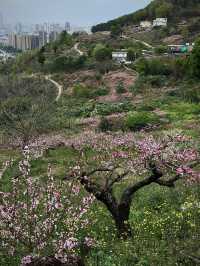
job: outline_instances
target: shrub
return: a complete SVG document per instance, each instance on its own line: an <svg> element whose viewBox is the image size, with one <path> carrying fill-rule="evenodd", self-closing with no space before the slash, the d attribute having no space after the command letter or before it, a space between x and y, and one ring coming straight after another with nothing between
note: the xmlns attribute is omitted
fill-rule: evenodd
<svg viewBox="0 0 200 266"><path fill-rule="evenodd" d="M119 81L116 88L116 92L119 94L122 94L126 92L125 87L124 89L124 84L121 80L120 83Z"/></svg>
<svg viewBox="0 0 200 266"><path fill-rule="evenodd" d="M101 118L100 122L98 126L99 130L103 132L110 131L112 130L112 126L109 121L106 117L101 117Z"/></svg>
<svg viewBox="0 0 200 266"><path fill-rule="evenodd" d="M91 69L96 68L97 71L102 75L103 75L113 70L113 71L117 69L117 65L115 64L114 63L114 62L110 60L105 60L107 61L100 62L96 62L96 64L92 64L91 67Z"/></svg>
<svg viewBox="0 0 200 266"><path fill-rule="evenodd" d="M200 37L196 42L194 48L190 57L190 64L192 75L197 78L200 78Z"/></svg>
<svg viewBox="0 0 200 266"><path fill-rule="evenodd" d="M129 61L134 61L136 57L136 50L134 48L130 47L128 50L128 52L127 57Z"/></svg>
<svg viewBox="0 0 200 266"><path fill-rule="evenodd" d="M92 93L91 88L88 87L80 84L78 84L74 86L73 89L73 95L78 98L90 98Z"/></svg>
<svg viewBox="0 0 200 266"><path fill-rule="evenodd" d="M175 78L180 78L178 79L189 76L190 72L189 70L188 72L189 68L189 59L178 58L174 60L173 59L172 66L173 70L173 74Z"/></svg>
<svg viewBox="0 0 200 266"><path fill-rule="evenodd" d="M174 96L178 96L179 97L183 100L190 103L200 103L200 88L199 84L195 85L195 86L188 82L187 84L186 84L176 91Z"/></svg>
<svg viewBox="0 0 200 266"><path fill-rule="evenodd" d="M150 125L154 125L159 123L159 119L158 116L152 113L146 112L133 112L132 114L131 112L125 120L125 127L129 129L134 131L135 130L140 130Z"/></svg>
<svg viewBox="0 0 200 266"><path fill-rule="evenodd" d="M86 61L86 57L84 55L82 56L77 57L67 56L67 57L62 55L57 57L56 57L52 64L51 63L48 67L52 72L63 71L71 71L79 69L81 69L84 65Z"/></svg>
<svg viewBox="0 0 200 266"><path fill-rule="evenodd" d="M164 85L165 85L166 80L165 76L157 75L159 76L149 76L147 80L150 84L152 87L160 87Z"/></svg>
<svg viewBox="0 0 200 266"><path fill-rule="evenodd" d="M157 46L154 51L155 51L155 53L160 55L161 54L169 52L168 51L168 47L167 46L159 45L161 46Z"/></svg>
<svg viewBox="0 0 200 266"><path fill-rule="evenodd" d="M96 80L98 81L102 80L102 76L101 73L96 73L95 76Z"/></svg>
<svg viewBox="0 0 200 266"><path fill-rule="evenodd" d="M184 100L188 101L192 103L200 103L200 91L199 87L194 87L196 88L189 88L183 92L183 96Z"/></svg>
<svg viewBox="0 0 200 266"><path fill-rule="evenodd" d="M165 60L157 59L148 60L143 58L139 60L139 61L136 65L136 70L140 73L144 75L170 75L172 72L172 66L169 61Z"/></svg>
<svg viewBox="0 0 200 266"><path fill-rule="evenodd" d="M141 92L152 87L154 87L158 88L165 85L166 83L166 77L161 75L151 76L153 75L145 76L141 75L136 81L134 85L129 88L129 89L132 93L136 93Z"/></svg>
<svg viewBox="0 0 200 266"><path fill-rule="evenodd" d="M121 103L101 103L97 104L93 112L92 111L92 115L99 115L104 116L109 115L114 113L118 113L127 112L133 110L134 108L132 104L133 103L127 102L123 102Z"/></svg>
<svg viewBox="0 0 200 266"><path fill-rule="evenodd" d="M97 62L98 61L104 61L111 58L111 50L103 45L101 44L97 44L93 51L93 54Z"/></svg>
<svg viewBox="0 0 200 266"><path fill-rule="evenodd" d="M95 97L99 96L103 96L108 95L109 91L107 87L103 86L100 87L94 91L93 96Z"/></svg>
<svg viewBox="0 0 200 266"><path fill-rule="evenodd" d="M120 130L124 131L124 122L123 115L118 114L111 116L109 118L102 116L100 122L98 126L98 129L103 132L110 131L122 131Z"/></svg>

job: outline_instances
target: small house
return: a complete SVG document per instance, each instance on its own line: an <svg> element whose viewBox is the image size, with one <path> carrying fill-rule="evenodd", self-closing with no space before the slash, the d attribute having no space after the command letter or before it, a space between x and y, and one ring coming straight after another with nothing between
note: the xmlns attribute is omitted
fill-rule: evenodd
<svg viewBox="0 0 200 266"><path fill-rule="evenodd" d="M153 27L152 26L152 25L151 21L146 21L148 20L144 21L141 21L140 23L140 27L145 29Z"/></svg>
<svg viewBox="0 0 200 266"><path fill-rule="evenodd" d="M121 51L116 51L112 52L112 59L118 63L125 63L127 60L128 53L127 50L119 50Z"/></svg>
<svg viewBox="0 0 200 266"><path fill-rule="evenodd" d="M153 27L166 27L167 25L167 18L155 18L157 19L153 20Z"/></svg>
<svg viewBox="0 0 200 266"><path fill-rule="evenodd" d="M193 44L191 45L188 43L184 45L168 45L168 49L169 48L171 53L176 54L181 54L188 53L192 52L193 48Z"/></svg>

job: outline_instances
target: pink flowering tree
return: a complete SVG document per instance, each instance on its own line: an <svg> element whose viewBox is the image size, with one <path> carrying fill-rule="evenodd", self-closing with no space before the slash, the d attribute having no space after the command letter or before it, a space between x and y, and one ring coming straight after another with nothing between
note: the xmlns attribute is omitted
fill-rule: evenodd
<svg viewBox="0 0 200 266"><path fill-rule="evenodd" d="M12 184L9 192L0 192L0 238L1 242L0 253L15 256L23 256L21 265L41 265L39 264L30 264L41 259L53 262L47 265L56 265L55 261L62 263L70 263L77 259L75 255L78 249L84 247L90 248L95 242L88 236L83 239L79 239L79 232L88 226L89 221L86 215L95 198L90 194L83 197L80 191L80 185L75 181L69 182L64 186L61 180L54 180L50 165L48 168L48 176L41 181L37 178L31 177L30 168L30 156L28 148L24 153L25 157L19 164L20 175L12 179Z"/></svg>
<svg viewBox="0 0 200 266"><path fill-rule="evenodd" d="M185 182L199 182L200 178L200 174L195 169L199 162L199 153L194 149L195 145L192 140L181 135L177 135L173 137L167 136L156 140L153 136L145 136L138 138L131 134L126 134L122 135L116 134L112 135L107 134L103 134L96 135L92 133L91 135L82 136L78 141L74 142L73 147L80 152L80 156L79 165L75 166L73 170L68 174L67 178L76 177L88 192L95 196L97 200L103 203L111 214L115 222L119 236L127 237L132 234L129 222L129 216L132 203L134 199L134 195L140 190L152 184L156 184L160 186L171 188L175 187L176 182L180 180L185 180ZM95 154L89 161L84 151L85 147L95 150ZM118 196L116 196L115 189L117 185L118 191ZM122 183L120 187L118 185Z"/></svg>

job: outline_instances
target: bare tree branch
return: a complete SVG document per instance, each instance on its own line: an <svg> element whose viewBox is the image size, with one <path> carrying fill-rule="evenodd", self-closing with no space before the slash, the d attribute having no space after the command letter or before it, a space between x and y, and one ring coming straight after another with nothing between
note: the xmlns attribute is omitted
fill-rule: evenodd
<svg viewBox="0 0 200 266"><path fill-rule="evenodd" d="M117 175L117 176L108 186L109 189L111 189L114 184L119 182L131 172L129 171L128 171L124 172L124 173L120 175L121 174Z"/></svg>
<svg viewBox="0 0 200 266"><path fill-rule="evenodd" d="M154 182L161 178L163 175L161 171L159 171L154 163L150 163L150 166L152 173L153 174L143 180L136 183L131 186L130 186L126 189L125 190L122 195L120 203L130 203L132 199L132 195L140 189L148 185L149 185Z"/></svg>
<svg viewBox="0 0 200 266"><path fill-rule="evenodd" d="M159 184L161 186L171 187L175 187L175 182L181 179L182 177L180 175L176 175L174 178L167 180L162 180L160 179L155 181L155 183Z"/></svg>

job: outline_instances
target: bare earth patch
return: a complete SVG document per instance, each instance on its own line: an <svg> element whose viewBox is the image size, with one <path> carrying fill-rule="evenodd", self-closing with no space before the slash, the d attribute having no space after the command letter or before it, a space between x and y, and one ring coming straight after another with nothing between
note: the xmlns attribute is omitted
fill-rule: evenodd
<svg viewBox="0 0 200 266"><path fill-rule="evenodd" d="M134 84L137 78L137 77L134 73L134 72L126 70L127 71L117 70L119 71L114 71L110 72L103 77L103 81L105 84L110 90L110 91L109 95L99 97L98 100L101 102L115 102L119 100L123 97L132 97L132 95L128 90L128 88ZM122 95L120 95L116 93L116 88L120 81L121 82L122 82L126 91L127 92Z"/></svg>

